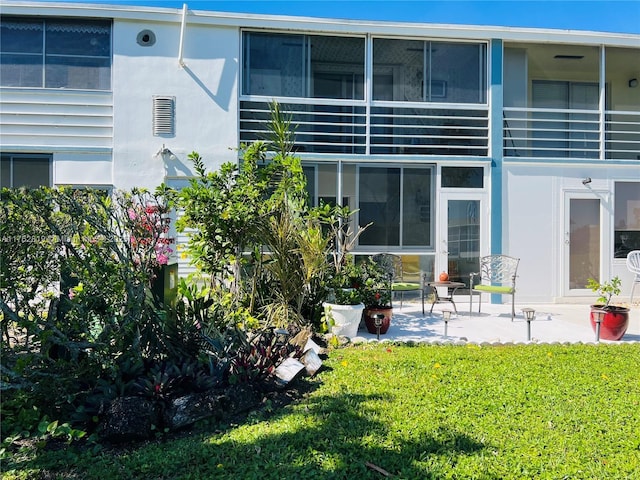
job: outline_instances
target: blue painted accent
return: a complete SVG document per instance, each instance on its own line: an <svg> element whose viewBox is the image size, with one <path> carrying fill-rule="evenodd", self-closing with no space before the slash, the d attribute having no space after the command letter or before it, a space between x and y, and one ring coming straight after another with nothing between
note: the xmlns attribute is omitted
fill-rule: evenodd
<svg viewBox="0 0 640 480"><path fill-rule="evenodd" d="M490 60L490 70L491 74L490 87L490 128L491 136L490 140L492 161L491 162L491 190L490 194L491 210L490 228L491 244L490 248L491 254L503 254L502 236L503 204L502 205L503 175L502 168L503 160L503 44L501 39L492 39L490 46L491 51ZM491 304L501 303L502 295L491 294Z"/></svg>

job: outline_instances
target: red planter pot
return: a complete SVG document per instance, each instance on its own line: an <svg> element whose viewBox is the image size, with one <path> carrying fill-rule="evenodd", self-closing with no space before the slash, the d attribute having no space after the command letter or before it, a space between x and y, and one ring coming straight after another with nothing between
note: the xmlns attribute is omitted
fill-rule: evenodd
<svg viewBox="0 0 640 480"><path fill-rule="evenodd" d="M377 329L375 323L374 315L379 314L379 313L384 314L384 316L380 330L380 334L384 334L389 330L390 323L392 316L392 308L365 308L364 313L364 318L366 327L368 332L373 334L377 334Z"/></svg>
<svg viewBox="0 0 640 480"><path fill-rule="evenodd" d="M606 308L606 313L601 323L600 332L600 339L617 341L621 339L627 331L629 320L629 309L625 307L610 306ZM592 309L590 315L590 323L595 333L596 330L596 318L594 310L602 310L602 305L592 305Z"/></svg>

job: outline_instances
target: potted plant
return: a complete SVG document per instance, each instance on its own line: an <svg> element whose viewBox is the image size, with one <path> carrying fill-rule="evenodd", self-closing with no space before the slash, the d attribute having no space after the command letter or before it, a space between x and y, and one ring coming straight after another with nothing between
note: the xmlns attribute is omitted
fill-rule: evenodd
<svg viewBox="0 0 640 480"><path fill-rule="evenodd" d="M362 278L358 267L351 256L345 257L344 264L332 277L329 283L329 296L327 300L323 305L325 310L325 317L331 329L331 332L337 335L343 335L351 338L356 336L364 308L364 305L361 300L361 288Z"/></svg>
<svg viewBox="0 0 640 480"><path fill-rule="evenodd" d="M379 314L384 315L380 329L380 334L386 333L389 328L392 317L392 302L391 278L386 268L376 263L371 257L362 263L363 281L361 288L361 297L364 304L364 316L365 324L369 333L377 333L377 328L375 322L375 316Z"/></svg>
<svg viewBox="0 0 640 480"><path fill-rule="evenodd" d="M629 321L629 308L623 306L611 305L611 300L614 295L619 295L621 291L621 283L620 278L616 276L611 281L600 283L596 280L592 278L588 279L587 288L599 294L596 305L591 305L590 322L595 332L596 328L596 312L601 311L606 312L600 324L600 338L607 340L620 340L627 330Z"/></svg>
<svg viewBox="0 0 640 480"><path fill-rule="evenodd" d="M360 268L355 262L353 256L349 253L355 245L358 238L370 224L363 227L358 225L356 230L350 220L354 212L346 206L322 204L317 212L328 231L328 235L331 240L331 256L333 260L333 270L328 284L329 288L329 294L327 301L323 303L325 320L332 333L349 337L356 337L364 306L361 302L360 293L360 283L362 278Z"/></svg>

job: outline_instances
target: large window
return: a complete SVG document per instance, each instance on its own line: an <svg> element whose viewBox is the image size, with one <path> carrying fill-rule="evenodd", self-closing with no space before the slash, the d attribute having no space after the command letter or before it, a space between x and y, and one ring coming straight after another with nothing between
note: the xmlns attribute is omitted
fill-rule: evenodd
<svg viewBox="0 0 640 480"><path fill-rule="evenodd" d="M8 188L17 188L21 187L36 188L42 186L51 186L51 155L9 154L2 154L0 160L0 186Z"/></svg>
<svg viewBox="0 0 640 480"><path fill-rule="evenodd" d="M486 44L437 42L412 40L401 40L377 38L373 44L373 100L485 104L487 87L486 74Z"/></svg>
<svg viewBox="0 0 640 480"><path fill-rule="evenodd" d="M363 166L358 169L358 212L360 225L372 223L359 238L360 247L369 247L373 246L388 247L426 248L432 247L434 221L433 216L433 185L434 173L432 168Z"/></svg>
<svg viewBox="0 0 640 480"><path fill-rule="evenodd" d="M362 226L372 223L359 237L357 251L361 253L403 249L411 251L432 249L435 225L434 211L435 187L435 166L389 166L359 165L352 163L343 163L341 179L338 175L338 165L334 163L321 163L316 165L308 164L304 167L310 200L313 205L321 203L333 205L337 203L357 211L353 219L352 231L357 231L355 223ZM338 203L338 188L341 184L341 197Z"/></svg>
<svg viewBox="0 0 640 480"><path fill-rule="evenodd" d="M640 249L640 182L616 182L615 186L614 237L614 258L625 258L630 251Z"/></svg>
<svg viewBox="0 0 640 480"><path fill-rule="evenodd" d="M364 38L252 32L243 32L243 94L252 95L346 99L364 99L364 68L365 46Z"/></svg>
<svg viewBox="0 0 640 480"><path fill-rule="evenodd" d="M109 90L111 83L111 23L106 21L48 19L25 19L10 17L3 17L0 21L0 85L12 87L55 88L87 89L92 90Z"/></svg>

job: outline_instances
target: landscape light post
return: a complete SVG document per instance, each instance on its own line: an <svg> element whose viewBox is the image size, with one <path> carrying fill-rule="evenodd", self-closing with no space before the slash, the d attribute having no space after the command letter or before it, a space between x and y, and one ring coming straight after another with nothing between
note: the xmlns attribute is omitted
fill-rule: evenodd
<svg viewBox="0 0 640 480"><path fill-rule="evenodd" d="M596 342L599 343L600 339L600 334L601 324L604 319L605 314L607 313L603 310L599 309L593 309L591 314L595 317L594 320L596 324Z"/></svg>
<svg viewBox="0 0 640 480"><path fill-rule="evenodd" d="M444 337L448 337L448 321L450 320L452 312L451 310L443 310L442 312L444 324Z"/></svg>
<svg viewBox="0 0 640 480"><path fill-rule="evenodd" d="M385 315L381 313L378 313L373 315L374 319L374 324L376 328L377 334L377 340L381 339L380 338L380 330L382 326Z"/></svg>
<svg viewBox="0 0 640 480"><path fill-rule="evenodd" d="M527 322L527 342L531 341L531 321L534 320L535 316L535 310L531 308L523 308L522 310L524 315Z"/></svg>

